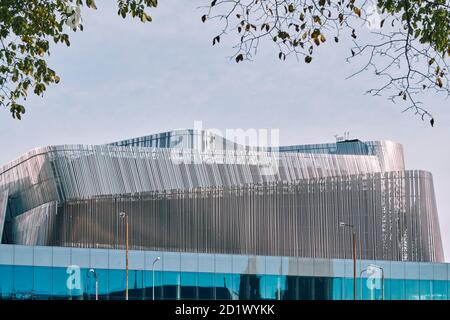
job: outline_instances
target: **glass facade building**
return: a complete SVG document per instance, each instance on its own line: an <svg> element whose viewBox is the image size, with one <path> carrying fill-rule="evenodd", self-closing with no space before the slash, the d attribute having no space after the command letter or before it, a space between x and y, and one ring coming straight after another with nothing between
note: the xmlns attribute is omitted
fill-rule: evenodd
<svg viewBox="0 0 450 320"><path fill-rule="evenodd" d="M125 211L129 225L130 266L129 280L130 298L151 299L154 288L156 299L346 299L353 298L352 239L350 229L340 227L341 221L351 226L357 236L358 268L358 296L365 299L407 299L448 299L448 267L445 263L431 173L421 170L406 170L402 145L391 141L370 141L348 140L324 144L258 148L242 145L206 131L177 130L103 145L63 145L37 148L0 168L0 295L7 299L92 299L92 267L98 274L101 299L122 299L124 294L124 221L118 214ZM152 277L151 262L156 256L162 257ZM380 287L379 270L383 270L384 286Z"/></svg>
<svg viewBox="0 0 450 320"><path fill-rule="evenodd" d="M187 253L144 251L129 251L129 299L152 299L153 290L157 299L206 299L229 300L245 299L268 300L353 300L353 261L342 259L321 259L285 257ZM97 275L99 299L125 299L125 251L119 250L7 245L0 245L0 299L58 299L95 300L95 279L89 270L94 269ZM369 300L391 300L441 300L449 298L450 264L438 263L379 261L360 260L357 265L358 276L357 283L357 299ZM363 271L371 264L376 264L384 269L384 283L377 283ZM152 270L152 263L158 255L161 259Z"/></svg>

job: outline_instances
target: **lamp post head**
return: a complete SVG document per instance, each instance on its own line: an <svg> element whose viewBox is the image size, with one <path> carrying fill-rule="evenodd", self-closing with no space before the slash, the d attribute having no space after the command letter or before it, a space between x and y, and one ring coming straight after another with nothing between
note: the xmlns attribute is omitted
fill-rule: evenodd
<svg viewBox="0 0 450 320"><path fill-rule="evenodd" d="M339 222L339 226L341 227L345 227L345 223L343 222Z"/></svg>
<svg viewBox="0 0 450 320"><path fill-rule="evenodd" d="M159 256L155 258L152 264L152 268L154 268L155 264L159 261L160 261L161 258Z"/></svg>
<svg viewBox="0 0 450 320"><path fill-rule="evenodd" d="M91 275L92 274L97 280L97 274L95 270L96 269L90 268L88 271L89 275Z"/></svg>
<svg viewBox="0 0 450 320"><path fill-rule="evenodd" d="M119 215L120 218L124 218L126 215L126 213L124 212L120 212Z"/></svg>

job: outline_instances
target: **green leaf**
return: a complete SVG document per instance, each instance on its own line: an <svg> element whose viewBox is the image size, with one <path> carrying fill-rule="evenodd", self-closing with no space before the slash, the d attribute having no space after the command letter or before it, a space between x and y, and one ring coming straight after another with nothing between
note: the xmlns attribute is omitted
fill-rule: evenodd
<svg viewBox="0 0 450 320"><path fill-rule="evenodd" d="M87 7L91 8L92 9L97 9L97 7L94 1L95 0L86 0L86 3Z"/></svg>

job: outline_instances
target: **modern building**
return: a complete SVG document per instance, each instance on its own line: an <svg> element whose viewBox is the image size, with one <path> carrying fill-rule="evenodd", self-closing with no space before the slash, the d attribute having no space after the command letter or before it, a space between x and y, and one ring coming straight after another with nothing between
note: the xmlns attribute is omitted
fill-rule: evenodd
<svg viewBox="0 0 450 320"><path fill-rule="evenodd" d="M95 296L95 275L98 279L100 299L123 299L125 292L125 245L127 224L129 249L129 297L135 299L350 299L354 296L353 233L356 237L357 277L357 297L366 299L446 299L450 297L450 266L445 265L431 173L405 169L402 145L389 141L373 141L345 140L327 144L256 148L231 141L207 131L178 130L102 145L73 145L51 146L34 149L0 169L0 294L2 298L89 299Z"/></svg>

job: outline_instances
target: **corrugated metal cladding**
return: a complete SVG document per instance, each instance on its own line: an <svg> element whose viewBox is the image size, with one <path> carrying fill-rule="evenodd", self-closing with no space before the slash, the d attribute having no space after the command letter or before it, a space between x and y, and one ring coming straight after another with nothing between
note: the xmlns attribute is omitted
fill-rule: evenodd
<svg viewBox="0 0 450 320"><path fill-rule="evenodd" d="M149 148L101 146L65 145L54 147L47 147L35 150L6 167L0 175L0 190L7 189L10 195L10 208L14 216L48 202L100 195L129 193L175 189L189 189L201 187L230 186L253 183L284 181L293 181L318 177L365 173L381 170L376 156L333 155L289 153L277 153L250 151L222 151L206 152L190 149Z"/></svg>
<svg viewBox="0 0 450 320"><path fill-rule="evenodd" d="M350 229L338 227L341 221L354 225L358 236L359 256L363 258L404 261L444 261L431 174L421 171L405 171L402 145L388 141L363 142L356 140L331 144L281 147L272 152L239 147L228 140L192 130L186 130L126 140L112 145L68 145L37 148L0 169L0 193L8 198L1 201L7 208L3 211L4 223L3 242L16 244L114 248L123 247L123 222L117 214L121 211L128 212L130 221L130 242L131 248L187 252L210 252L257 255L327 258L351 258Z"/></svg>
<svg viewBox="0 0 450 320"><path fill-rule="evenodd" d="M304 180L293 183L269 183L237 187L205 188L188 191L174 191L97 197L65 202L48 228L55 231L44 244L71 247L124 248L124 223L117 213L124 211L129 215L130 247L134 249L161 250L188 252L310 257L317 258L352 258L350 230L338 227L341 221L354 224L359 238L358 255L361 259L409 261L444 261L430 174L422 171L406 171L402 172L380 173Z"/></svg>

